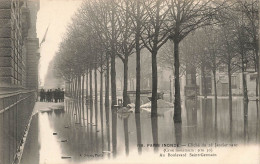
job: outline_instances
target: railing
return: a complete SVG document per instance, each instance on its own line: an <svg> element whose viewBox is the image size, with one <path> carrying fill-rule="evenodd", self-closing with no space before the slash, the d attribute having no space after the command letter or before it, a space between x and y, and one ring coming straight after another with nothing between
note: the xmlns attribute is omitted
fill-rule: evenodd
<svg viewBox="0 0 260 164"><path fill-rule="evenodd" d="M10 92L0 93L0 164L14 163L16 154L20 151L20 147L23 143L23 137L33 110L35 102L36 95L34 90L21 90L23 91Z"/></svg>

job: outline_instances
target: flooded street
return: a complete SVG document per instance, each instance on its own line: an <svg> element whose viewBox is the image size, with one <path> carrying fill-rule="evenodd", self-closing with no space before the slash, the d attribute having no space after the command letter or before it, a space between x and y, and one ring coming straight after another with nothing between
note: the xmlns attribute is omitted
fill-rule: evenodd
<svg viewBox="0 0 260 164"><path fill-rule="evenodd" d="M67 100L64 103L66 108L57 110L45 112L41 112L33 119L38 119L38 127L30 130L38 130L39 148L39 163L84 163L88 161L95 162L119 162L126 157L130 157L128 162L134 162L139 163L144 159L159 160L167 162L174 161L176 158L164 158L160 156L168 151L177 150L182 153L197 151L205 144L213 144L212 156L216 155L216 162L223 159L228 161L227 152L246 150L245 153L249 150L255 152L248 155L258 159L260 137L259 136L259 113L255 101L250 101L248 105L248 109L244 109L242 98L234 98L233 103L233 120L230 124L228 109L228 99L218 99L217 120L215 121L214 99L198 99L198 101L190 100L183 101L183 120L182 124L174 124L172 119L173 115L172 109L158 109L159 117L151 118L149 110L141 110L140 114L129 113L108 109L97 107L95 110L95 105L86 105L79 101ZM25 154L22 158L31 160L36 157L29 154ZM184 162L191 157L177 158ZM244 110L248 110L248 115L244 118ZM208 161L206 156L202 161ZM33 142L29 137L28 143ZM38 132L32 132L31 135ZM242 158L238 158L240 162ZM24 152L27 152L26 147Z"/></svg>
<svg viewBox="0 0 260 164"><path fill-rule="evenodd" d="M193 164L260 164L260 95L259 0L105 0L0 0L0 164L46 164L123 163L130 164L134 163Z"/></svg>

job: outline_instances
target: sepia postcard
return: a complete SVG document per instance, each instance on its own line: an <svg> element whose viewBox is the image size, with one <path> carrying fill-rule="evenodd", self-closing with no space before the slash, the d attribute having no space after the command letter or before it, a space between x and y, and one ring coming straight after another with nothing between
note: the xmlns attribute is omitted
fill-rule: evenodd
<svg viewBox="0 0 260 164"><path fill-rule="evenodd" d="M151 164L260 164L260 99L259 0L0 0L0 164L82 164L86 163L113 164Z"/></svg>

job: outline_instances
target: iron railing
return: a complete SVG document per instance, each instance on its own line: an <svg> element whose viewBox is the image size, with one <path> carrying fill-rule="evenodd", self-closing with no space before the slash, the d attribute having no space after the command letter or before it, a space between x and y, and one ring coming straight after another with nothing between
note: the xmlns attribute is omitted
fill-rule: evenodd
<svg viewBox="0 0 260 164"><path fill-rule="evenodd" d="M33 108L35 104L36 94L35 90L19 90L21 91L9 92L4 92L0 93L0 164L14 163L16 159L16 154L20 151L20 147L23 143L23 137L27 128L28 123L30 118L32 114Z"/></svg>

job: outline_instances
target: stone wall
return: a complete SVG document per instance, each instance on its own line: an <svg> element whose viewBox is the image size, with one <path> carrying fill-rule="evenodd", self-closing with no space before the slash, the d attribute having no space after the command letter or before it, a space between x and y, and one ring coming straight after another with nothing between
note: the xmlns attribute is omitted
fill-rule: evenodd
<svg viewBox="0 0 260 164"><path fill-rule="evenodd" d="M0 3L0 89L15 88L38 89L38 72L39 52L38 54L39 45L36 31L36 27L37 13L39 9L39 0L1 0Z"/></svg>

